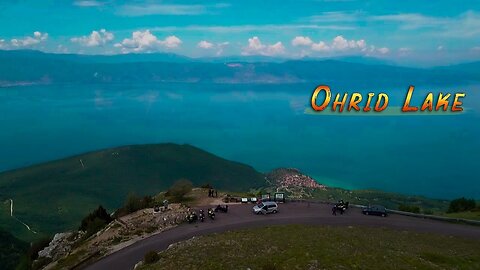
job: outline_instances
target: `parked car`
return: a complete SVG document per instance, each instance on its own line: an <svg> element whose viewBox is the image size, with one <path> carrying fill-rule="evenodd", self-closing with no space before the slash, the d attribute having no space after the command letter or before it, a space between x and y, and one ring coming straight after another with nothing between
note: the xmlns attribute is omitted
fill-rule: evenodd
<svg viewBox="0 0 480 270"><path fill-rule="evenodd" d="M385 207L383 206L377 205L373 205L371 206L365 207L362 209L362 213L366 215L375 215L385 217L387 216L387 212Z"/></svg>
<svg viewBox="0 0 480 270"><path fill-rule="evenodd" d="M266 201L267 202L262 202L258 204L253 207L253 213L258 214L262 214L277 213L278 211L278 206L276 202Z"/></svg>

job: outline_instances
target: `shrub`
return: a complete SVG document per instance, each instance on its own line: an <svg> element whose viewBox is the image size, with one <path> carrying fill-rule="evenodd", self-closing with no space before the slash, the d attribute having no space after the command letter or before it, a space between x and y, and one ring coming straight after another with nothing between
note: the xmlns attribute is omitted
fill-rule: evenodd
<svg viewBox="0 0 480 270"><path fill-rule="evenodd" d="M400 206L399 204L398 210L406 212L416 213L420 213L420 208L417 206L402 204Z"/></svg>
<svg viewBox="0 0 480 270"><path fill-rule="evenodd" d="M451 201L449 206L448 213L452 213L459 212L468 211L472 210L476 208L476 204L475 200L471 199L467 199L463 197Z"/></svg>
<svg viewBox="0 0 480 270"><path fill-rule="evenodd" d="M160 257L158 253L154 251L150 251L145 254L144 259L145 264L152 264L158 262L160 259Z"/></svg>
<svg viewBox="0 0 480 270"><path fill-rule="evenodd" d="M42 239L41 239L32 243L32 244L27 252L27 254L28 258L32 261L36 260L38 257L38 252L42 250L49 245L52 239L50 238L44 238Z"/></svg>
<svg viewBox="0 0 480 270"><path fill-rule="evenodd" d="M192 191L193 186L192 184L189 180L183 179L180 180L176 181L168 191L167 194L173 198L174 200L179 202L184 200L185 195Z"/></svg>
<svg viewBox="0 0 480 270"><path fill-rule="evenodd" d="M100 230L113 220L107 212L102 206L99 206L98 208L91 213L87 215L84 219L82 219L81 225L78 230L85 231L86 231L86 235L84 237L86 238L94 234Z"/></svg>
<svg viewBox="0 0 480 270"><path fill-rule="evenodd" d="M140 197L134 193L129 193L127 197L123 206L115 212L114 216L118 218L119 217L135 212L139 210L154 206L155 202L153 197L149 196Z"/></svg>

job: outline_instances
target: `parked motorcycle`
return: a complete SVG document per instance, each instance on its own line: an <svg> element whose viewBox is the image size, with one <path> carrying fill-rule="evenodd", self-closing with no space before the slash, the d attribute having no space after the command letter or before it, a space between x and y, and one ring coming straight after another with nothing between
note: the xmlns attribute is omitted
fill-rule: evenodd
<svg viewBox="0 0 480 270"><path fill-rule="evenodd" d="M213 208L209 208L211 209L208 209L208 215L213 221L215 218L215 213Z"/></svg>
<svg viewBox="0 0 480 270"><path fill-rule="evenodd" d="M198 219L198 217L196 213L194 212L196 211L191 211L191 212L187 214L186 220L190 223L196 222Z"/></svg>
<svg viewBox="0 0 480 270"><path fill-rule="evenodd" d="M215 208L215 212L222 212L227 213L228 211L228 205L223 205L225 206L219 205Z"/></svg>
<svg viewBox="0 0 480 270"><path fill-rule="evenodd" d="M338 211L340 211L340 214L342 214L348 209L349 203L350 202L345 202L342 200L340 200L335 206Z"/></svg>
<svg viewBox="0 0 480 270"><path fill-rule="evenodd" d="M204 212L203 210L200 210L199 215L199 220L202 222L204 222L205 217Z"/></svg>

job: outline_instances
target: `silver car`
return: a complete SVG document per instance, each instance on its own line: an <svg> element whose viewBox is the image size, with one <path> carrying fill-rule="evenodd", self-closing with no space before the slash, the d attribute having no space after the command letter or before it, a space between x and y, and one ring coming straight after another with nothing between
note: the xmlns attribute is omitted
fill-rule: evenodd
<svg viewBox="0 0 480 270"><path fill-rule="evenodd" d="M278 211L278 206L276 202L263 202L258 204L253 207L253 213L256 214L262 214L277 213Z"/></svg>

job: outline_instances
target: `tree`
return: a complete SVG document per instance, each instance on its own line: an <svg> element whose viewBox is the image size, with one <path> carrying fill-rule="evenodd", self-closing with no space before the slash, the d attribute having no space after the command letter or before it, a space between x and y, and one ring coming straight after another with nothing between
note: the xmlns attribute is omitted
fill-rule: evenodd
<svg viewBox="0 0 480 270"><path fill-rule="evenodd" d="M142 208L141 202L141 198L134 193L130 193L127 197L124 205L124 209L125 209L127 213L132 213Z"/></svg>
<svg viewBox="0 0 480 270"><path fill-rule="evenodd" d="M91 213L86 216L81 222L81 227L80 225L79 230L84 231L86 231L85 238L90 236L91 235L92 235L100 230L113 220L109 214L107 212L105 208L104 208L100 205L98 208Z"/></svg>
<svg viewBox="0 0 480 270"><path fill-rule="evenodd" d="M463 197L451 201L449 207L448 212L451 213L467 211L472 210L476 208L476 204L475 200L471 199L467 199Z"/></svg>
<svg viewBox="0 0 480 270"><path fill-rule="evenodd" d="M185 195L192 191L193 186L191 182L189 180L185 179L181 179L177 181L176 181L168 191L168 195L172 197L177 201L181 201L184 200Z"/></svg>

